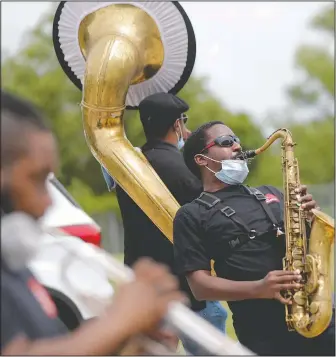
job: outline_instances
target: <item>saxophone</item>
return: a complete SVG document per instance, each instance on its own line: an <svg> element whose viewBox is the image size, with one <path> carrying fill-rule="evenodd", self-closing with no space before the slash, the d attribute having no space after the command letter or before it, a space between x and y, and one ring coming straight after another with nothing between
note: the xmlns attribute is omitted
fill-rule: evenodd
<svg viewBox="0 0 336 357"><path fill-rule="evenodd" d="M309 241L307 235L306 228L308 213L301 209L295 189L300 188L300 182L298 161L294 154L294 143L291 132L286 129L278 129L269 137L264 145L257 149L242 153L242 159L252 158L268 149L277 139L281 139L283 182L284 199L285 203L284 212L284 221L286 241L286 254L283 260L283 269L289 271L299 270L303 278L302 288L286 291L284 295L290 299L293 304L285 306L285 313L286 321L289 331L295 331L307 338L313 338L324 332L329 325L332 317L332 294L330 277L332 268L330 258L332 245L334 241L334 219L319 210L313 208Z"/></svg>

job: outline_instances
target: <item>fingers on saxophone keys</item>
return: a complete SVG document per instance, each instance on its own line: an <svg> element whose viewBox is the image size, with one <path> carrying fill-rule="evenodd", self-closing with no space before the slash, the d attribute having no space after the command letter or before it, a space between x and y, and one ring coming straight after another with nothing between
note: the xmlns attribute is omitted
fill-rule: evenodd
<svg viewBox="0 0 336 357"><path fill-rule="evenodd" d="M301 196L297 196L297 198L299 202L309 202L313 200L313 198L312 194L306 194L308 195Z"/></svg>
<svg viewBox="0 0 336 357"><path fill-rule="evenodd" d="M294 270L296 271L279 271L276 276L276 279L278 283L293 282L293 280L298 281L299 281L303 278L302 277L299 270Z"/></svg>
<svg viewBox="0 0 336 357"><path fill-rule="evenodd" d="M302 194L300 195L305 195L307 191L307 186L305 185L301 185L301 186L295 189L294 192L297 193Z"/></svg>
<svg viewBox="0 0 336 357"><path fill-rule="evenodd" d="M302 204L302 208L306 210L310 210L316 207L316 205L317 205L315 200L312 200L306 203Z"/></svg>
<svg viewBox="0 0 336 357"><path fill-rule="evenodd" d="M302 287L303 287L303 285L298 283L290 282L292 283L287 283L279 284L279 289L282 290L287 290L298 289Z"/></svg>
<svg viewBox="0 0 336 357"><path fill-rule="evenodd" d="M291 305L292 303L290 299L291 298L286 298L281 295L280 292L275 295L275 299L279 300L282 304Z"/></svg>

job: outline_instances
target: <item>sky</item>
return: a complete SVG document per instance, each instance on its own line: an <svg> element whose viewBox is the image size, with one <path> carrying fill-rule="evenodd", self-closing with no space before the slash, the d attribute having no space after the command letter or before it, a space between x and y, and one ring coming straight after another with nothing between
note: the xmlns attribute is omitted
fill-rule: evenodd
<svg viewBox="0 0 336 357"><path fill-rule="evenodd" d="M197 43L197 57L193 74L208 77L208 87L231 111L245 111L252 115L256 120L264 120L268 113L283 107L286 103L285 90L288 85L294 81L298 74L295 68L294 58L297 47L304 43L315 43L322 40L308 29L308 24L312 17L326 6L325 2L190 2L183 2L182 4L193 24ZM35 26L39 18L51 5L47 2L12 2L1 3L1 47L11 53L15 53L20 47L23 34Z"/></svg>

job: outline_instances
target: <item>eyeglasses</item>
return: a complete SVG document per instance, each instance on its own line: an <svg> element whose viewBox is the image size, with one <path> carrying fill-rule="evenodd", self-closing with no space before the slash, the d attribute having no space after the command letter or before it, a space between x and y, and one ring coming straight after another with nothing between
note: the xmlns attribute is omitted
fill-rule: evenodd
<svg viewBox="0 0 336 357"><path fill-rule="evenodd" d="M200 152L201 153L210 148L213 146L217 145L221 147L232 147L234 143L240 144L240 140L237 136L225 135L217 138L205 146Z"/></svg>
<svg viewBox="0 0 336 357"><path fill-rule="evenodd" d="M185 124L187 122L188 118L187 114L183 113L181 115L177 120L182 120Z"/></svg>

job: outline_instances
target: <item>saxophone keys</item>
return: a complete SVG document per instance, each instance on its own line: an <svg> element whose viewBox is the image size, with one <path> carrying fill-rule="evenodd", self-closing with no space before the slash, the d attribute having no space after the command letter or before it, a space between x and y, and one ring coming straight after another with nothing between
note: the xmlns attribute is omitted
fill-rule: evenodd
<svg viewBox="0 0 336 357"><path fill-rule="evenodd" d="M304 291L299 291L294 294L293 299L296 304L300 306L306 306L307 296Z"/></svg>
<svg viewBox="0 0 336 357"><path fill-rule="evenodd" d="M301 261L304 253L301 247L302 247L302 243L301 237L297 242L297 247L292 249L292 256L295 261Z"/></svg>
<svg viewBox="0 0 336 357"><path fill-rule="evenodd" d="M310 322L310 318L308 314L305 315L298 320L296 321L296 325L298 329L302 329L306 328L309 324Z"/></svg>
<svg viewBox="0 0 336 357"><path fill-rule="evenodd" d="M319 305L318 302L312 302L309 307L310 312L311 314L315 314L317 313L319 309Z"/></svg>
<svg viewBox="0 0 336 357"><path fill-rule="evenodd" d="M303 262L300 260L295 260L293 263L293 270L299 270L301 272L303 271L305 266Z"/></svg>

